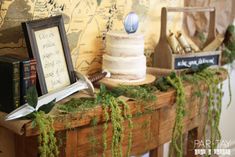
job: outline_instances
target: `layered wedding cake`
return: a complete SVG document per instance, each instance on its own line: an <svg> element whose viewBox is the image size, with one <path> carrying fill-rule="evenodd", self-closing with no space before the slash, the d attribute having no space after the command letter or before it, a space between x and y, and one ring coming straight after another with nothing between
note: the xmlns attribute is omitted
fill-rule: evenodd
<svg viewBox="0 0 235 157"><path fill-rule="evenodd" d="M108 70L111 74L111 78L116 80L125 81L136 81L136 82L145 80L146 74L146 58L144 55L144 36L141 34L136 33L132 34L128 34L125 32L110 32L106 34L106 52L103 56L103 69Z"/></svg>

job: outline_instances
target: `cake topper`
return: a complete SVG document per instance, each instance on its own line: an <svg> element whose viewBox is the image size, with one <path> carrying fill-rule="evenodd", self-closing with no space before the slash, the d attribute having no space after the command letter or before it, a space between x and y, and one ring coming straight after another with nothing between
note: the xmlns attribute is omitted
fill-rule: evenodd
<svg viewBox="0 0 235 157"><path fill-rule="evenodd" d="M128 34L133 33L135 33L137 31L139 23L139 19L137 14L133 12L130 12L125 18L124 22L124 26L126 31Z"/></svg>

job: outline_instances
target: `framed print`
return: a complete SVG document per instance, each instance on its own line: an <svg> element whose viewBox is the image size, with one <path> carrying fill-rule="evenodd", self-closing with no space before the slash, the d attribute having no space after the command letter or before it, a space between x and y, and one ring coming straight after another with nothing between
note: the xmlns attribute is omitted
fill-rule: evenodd
<svg viewBox="0 0 235 157"><path fill-rule="evenodd" d="M37 74L40 87L41 94L45 94L67 86L75 82L74 71L71 58L67 39L64 27L64 23L61 14L60 16L56 16L44 19L30 21L22 23L22 26L24 33L29 55L30 58L35 58L37 62Z"/></svg>

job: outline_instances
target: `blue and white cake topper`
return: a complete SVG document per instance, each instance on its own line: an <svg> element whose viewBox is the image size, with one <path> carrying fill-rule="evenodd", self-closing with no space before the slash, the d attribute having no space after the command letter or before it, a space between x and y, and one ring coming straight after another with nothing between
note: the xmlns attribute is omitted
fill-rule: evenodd
<svg viewBox="0 0 235 157"><path fill-rule="evenodd" d="M126 31L128 34L133 33L135 33L137 31L139 23L139 19L137 14L133 12L130 12L125 18L124 22L124 26Z"/></svg>

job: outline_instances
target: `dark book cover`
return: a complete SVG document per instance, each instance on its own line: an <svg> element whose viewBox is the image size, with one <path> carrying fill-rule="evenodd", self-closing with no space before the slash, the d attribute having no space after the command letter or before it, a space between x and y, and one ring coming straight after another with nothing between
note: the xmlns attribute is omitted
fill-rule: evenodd
<svg viewBox="0 0 235 157"><path fill-rule="evenodd" d="M30 60L26 59L28 60L24 60L20 62L20 104L22 105L26 103L26 94L27 90L30 86L31 85L30 80Z"/></svg>
<svg viewBox="0 0 235 157"><path fill-rule="evenodd" d="M20 61L16 59L12 58L4 57L0 57L0 101L0 110L4 112L8 113L19 107L20 103Z"/></svg>
<svg viewBox="0 0 235 157"><path fill-rule="evenodd" d="M11 58L15 59L20 61L20 105L24 105L26 102L26 95L27 89L31 86L35 85L36 86L37 77L36 72L36 60L34 59L30 59L27 57L20 56L15 54L6 54L8 55L4 55L4 57Z"/></svg>

